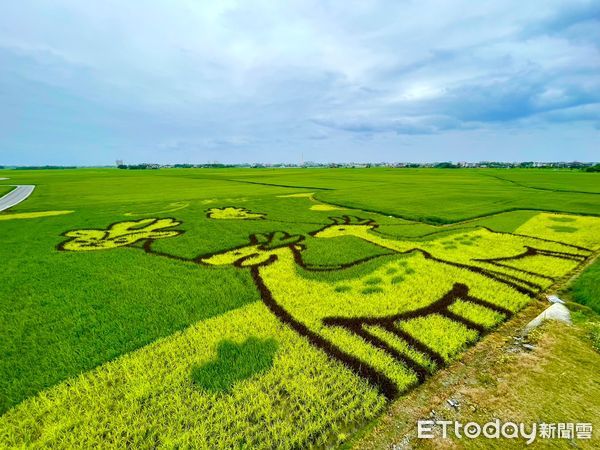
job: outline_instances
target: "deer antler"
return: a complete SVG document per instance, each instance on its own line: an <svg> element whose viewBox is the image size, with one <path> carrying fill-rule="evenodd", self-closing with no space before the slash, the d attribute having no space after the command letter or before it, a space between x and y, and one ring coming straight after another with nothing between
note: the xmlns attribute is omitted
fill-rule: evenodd
<svg viewBox="0 0 600 450"><path fill-rule="evenodd" d="M304 236L300 235L290 235L289 233L281 231L274 231L276 232L254 234L250 236L251 243L255 245L259 245L262 250L269 250L298 243L304 239Z"/></svg>
<svg viewBox="0 0 600 450"><path fill-rule="evenodd" d="M334 224L339 225L370 225L375 223L373 219L367 218L361 218L356 216L342 215L344 216L330 217Z"/></svg>

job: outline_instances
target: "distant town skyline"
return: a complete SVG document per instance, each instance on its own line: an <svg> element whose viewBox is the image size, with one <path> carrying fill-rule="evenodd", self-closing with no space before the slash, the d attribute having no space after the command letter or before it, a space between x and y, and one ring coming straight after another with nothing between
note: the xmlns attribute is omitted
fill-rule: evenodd
<svg viewBox="0 0 600 450"><path fill-rule="evenodd" d="M220 162L227 163L377 162L490 161L597 161L600 147L600 2L587 0L534 2L400 1L297 1L283 2L249 1L199 2L188 1L74 2L67 0L27 0L3 4L0 16L0 165L113 165L117 159L129 164L148 162L160 164Z"/></svg>
<svg viewBox="0 0 600 450"><path fill-rule="evenodd" d="M528 161L519 162L485 161L474 162L462 161L428 162L424 163L406 162L347 162L343 163L337 162L322 163L311 161L307 161L301 164L289 163L220 163L216 161L201 163L174 163L170 164L148 163L126 163L122 160L117 160L114 165L84 165L78 166L56 165L0 165L0 169L10 170L15 169L19 170L48 169L108 168L114 167L127 170L151 170L169 168L182 169L205 168L325 168L378 168L424 168L447 169L474 168L479 169L493 168L541 169L571 169L582 170L586 172L600 172L600 163L596 161L548 161L544 162Z"/></svg>

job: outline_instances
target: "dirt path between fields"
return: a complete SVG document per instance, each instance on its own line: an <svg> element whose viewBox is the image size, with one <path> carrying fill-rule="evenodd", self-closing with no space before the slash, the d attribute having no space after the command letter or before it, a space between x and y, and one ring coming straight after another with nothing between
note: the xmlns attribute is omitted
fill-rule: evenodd
<svg viewBox="0 0 600 450"><path fill-rule="evenodd" d="M36 185L17 185L12 191L0 198L0 212L8 209L20 203L29 197L34 190Z"/></svg>

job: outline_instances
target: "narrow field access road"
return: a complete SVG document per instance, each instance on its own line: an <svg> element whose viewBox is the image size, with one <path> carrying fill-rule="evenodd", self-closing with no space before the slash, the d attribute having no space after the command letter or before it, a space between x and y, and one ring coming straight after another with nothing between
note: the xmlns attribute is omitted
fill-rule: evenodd
<svg viewBox="0 0 600 450"><path fill-rule="evenodd" d="M20 203L29 197L35 188L35 185L20 185L15 187L15 189L10 192L2 197L0 197L0 212L12 207Z"/></svg>

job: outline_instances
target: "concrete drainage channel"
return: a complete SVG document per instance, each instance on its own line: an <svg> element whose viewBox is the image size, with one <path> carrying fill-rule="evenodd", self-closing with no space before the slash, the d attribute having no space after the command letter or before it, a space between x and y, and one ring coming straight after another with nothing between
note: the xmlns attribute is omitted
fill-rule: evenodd
<svg viewBox="0 0 600 450"><path fill-rule="evenodd" d="M16 185L14 190L0 198L0 212L10 208L20 203L29 197L34 190L36 185Z"/></svg>

